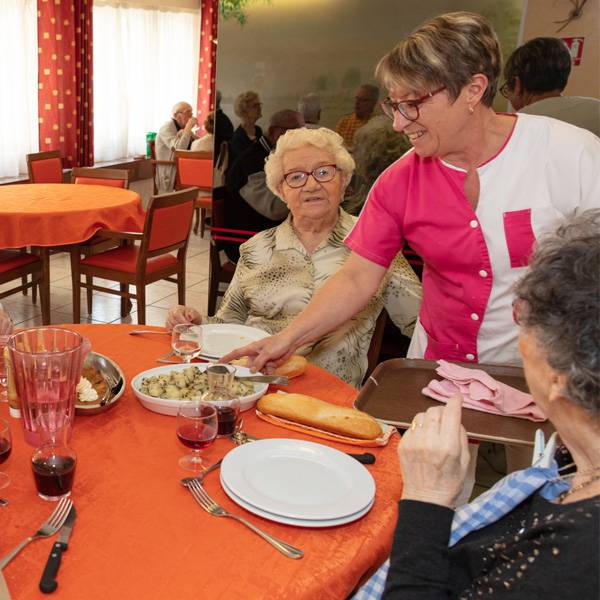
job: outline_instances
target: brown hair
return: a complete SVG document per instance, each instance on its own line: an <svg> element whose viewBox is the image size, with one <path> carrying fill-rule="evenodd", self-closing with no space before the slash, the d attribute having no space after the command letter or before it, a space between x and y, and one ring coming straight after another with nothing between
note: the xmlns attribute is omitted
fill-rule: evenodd
<svg viewBox="0 0 600 600"><path fill-rule="evenodd" d="M469 82L473 75L480 73L488 77L488 85L482 98L483 105L491 106L497 89L497 82L501 71L502 59L499 41L496 34L488 20L480 15L468 12L454 12L438 16L423 24L381 59L376 69L376 75L389 90L399 84L407 87L416 94L426 93L436 87L445 86L453 101L457 98L462 88Z"/></svg>

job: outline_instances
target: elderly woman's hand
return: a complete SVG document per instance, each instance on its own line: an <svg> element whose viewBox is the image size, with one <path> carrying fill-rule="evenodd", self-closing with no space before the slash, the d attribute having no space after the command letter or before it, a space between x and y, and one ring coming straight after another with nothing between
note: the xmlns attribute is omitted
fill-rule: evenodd
<svg viewBox="0 0 600 600"><path fill-rule="evenodd" d="M429 408L426 413L416 414L410 429L404 434L398 451L402 471L403 483L402 499L416 500L454 508L454 502L462 488L470 458L466 432L461 423L462 395L453 395L445 406Z"/></svg>
<svg viewBox="0 0 600 600"><path fill-rule="evenodd" d="M166 319L165 326L167 330L171 331L176 324L201 324L201 316L199 312L193 308L180 305L175 305L169 312Z"/></svg>

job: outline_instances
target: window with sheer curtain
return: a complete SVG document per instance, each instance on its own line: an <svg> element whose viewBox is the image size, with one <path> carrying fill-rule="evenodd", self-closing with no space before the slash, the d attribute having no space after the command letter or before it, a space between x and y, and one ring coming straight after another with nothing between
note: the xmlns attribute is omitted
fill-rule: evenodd
<svg viewBox="0 0 600 600"><path fill-rule="evenodd" d="M146 153L146 132L156 131L170 118L171 108L181 100L196 106L200 19L200 11L139 8L120 3L95 2L93 16L94 50L94 151L96 163Z"/></svg>
<svg viewBox="0 0 600 600"><path fill-rule="evenodd" d="M0 39L0 79L2 86L0 97L0 177L15 177L22 173L26 173L26 154L39 151L38 133L37 70L37 0L0 0L0 22L2 26L2 34Z"/></svg>

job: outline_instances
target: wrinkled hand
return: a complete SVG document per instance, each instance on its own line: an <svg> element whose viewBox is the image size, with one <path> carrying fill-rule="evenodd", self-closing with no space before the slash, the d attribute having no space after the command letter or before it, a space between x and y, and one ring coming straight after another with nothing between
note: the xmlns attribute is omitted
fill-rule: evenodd
<svg viewBox="0 0 600 600"><path fill-rule="evenodd" d="M280 365L291 356L295 348L287 338L281 333L279 333L234 350L220 359L223 362L227 362L243 356L249 356L248 367L254 372L258 371L265 372L270 374Z"/></svg>
<svg viewBox="0 0 600 600"><path fill-rule="evenodd" d="M402 499L417 500L454 508L454 503L462 488L470 458L466 432L461 422L462 395L456 394L449 399L446 406L432 407L425 412L416 415L410 428L404 434L398 449L403 479L403 490Z"/></svg>
<svg viewBox="0 0 600 600"><path fill-rule="evenodd" d="M202 319L200 313L193 308L181 305L177 305L170 309L165 322L165 328L169 331L171 331L175 325L182 324L201 324Z"/></svg>
<svg viewBox="0 0 600 600"><path fill-rule="evenodd" d="M190 117L185 126L185 131L189 132L194 128L197 126L198 122L197 118L193 117Z"/></svg>
<svg viewBox="0 0 600 600"><path fill-rule="evenodd" d="M9 315L2 309L0 309L0 335L8 335L12 334L13 330L13 323Z"/></svg>

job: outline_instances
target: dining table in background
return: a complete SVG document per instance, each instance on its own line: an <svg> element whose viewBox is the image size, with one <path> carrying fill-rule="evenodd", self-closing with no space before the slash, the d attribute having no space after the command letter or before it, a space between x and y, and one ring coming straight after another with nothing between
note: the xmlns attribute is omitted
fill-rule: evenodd
<svg viewBox="0 0 600 600"><path fill-rule="evenodd" d="M363 449L376 455L376 463L368 467L376 483L375 503L368 514L354 523L324 529L292 527L250 514L230 500L220 486L218 473L206 476L204 484L208 494L230 511L244 516L267 532L305 551L302 560L289 560L239 523L207 514L178 481L187 474L176 463L185 450L176 437L175 418L147 411L137 400L129 384L138 372L157 366L156 359L170 349L170 335L127 335L136 325L65 325L91 340L92 349L118 362L127 380L125 393L109 411L93 416L76 416L71 444L78 456L72 496L78 515L67 552L63 555L55 598L68 600L117 598L170 599L243 599L343 600L386 559L390 549L402 487L397 456L398 436L393 436L386 447ZM13 435L13 452L3 467L13 481L1 492L11 503L0 511L0 557L34 531L55 506L37 497L29 462L34 449L24 442L20 421L10 418ZM53 539L34 542L5 568L4 574L14 599L27 600L46 597L37 588ZM351 406L358 390L312 364L302 376L291 380L285 391L305 393L336 404ZM243 430L259 438L288 438L319 442L346 452L363 451L355 446L322 440L264 422L251 410L243 413ZM234 446L229 439L218 439L205 453L210 463L222 458ZM1 404L0 417L7 418L7 404Z"/></svg>
<svg viewBox="0 0 600 600"><path fill-rule="evenodd" d="M133 191L109 186L74 184L15 184L0 187L0 249L28 247L38 247L42 260L46 285L50 282L48 252L53 248L80 243L89 239L100 229L108 229L139 232L143 230L145 216L139 194Z"/></svg>

